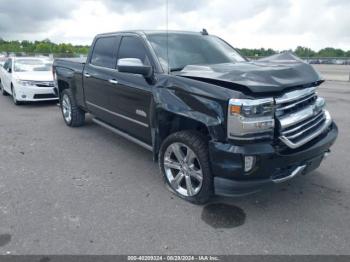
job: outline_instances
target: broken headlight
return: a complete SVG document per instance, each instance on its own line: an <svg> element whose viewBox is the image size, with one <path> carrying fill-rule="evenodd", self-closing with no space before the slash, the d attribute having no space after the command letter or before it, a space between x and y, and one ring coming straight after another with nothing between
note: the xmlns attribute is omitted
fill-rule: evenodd
<svg viewBox="0 0 350 262"><path fill-rule="evenodd" d="M267 98L263 99L232 99L229 101L228 120L228 138L238 140L248 140L261 139L272 138L274 133L274 102L273 98Z"/></svg>

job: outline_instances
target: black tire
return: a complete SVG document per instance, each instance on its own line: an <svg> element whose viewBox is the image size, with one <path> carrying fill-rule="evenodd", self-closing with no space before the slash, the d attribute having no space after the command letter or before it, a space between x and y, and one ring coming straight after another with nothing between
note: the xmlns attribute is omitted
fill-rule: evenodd
<svg viewBox="0 0 350 262"><path fill-rule="evenodd" d="M60 100L60 105L63 118L67 126L74 127L79 127L85 124L85 112L78 106L74 97L70 89L66 89L61 93ZM68 99L70 104L70 118L66 116L65 115L65 106L64 106L67 101L66 102L63 100L67 99Z"/></svg>
<svg viewBox="0 0 350 262"><path fill-rule="evenodd" d="M8 94L4 89L3 85L2 84L1 79L0 82L1 93L3 96L7 96Z"/></svg>
<svg viewBox="0 0 350 262"><path fill-rule="evenodd" d="M11 90L12 96L12 100L14 104L15 105L17 106L22 104L21 102L16 99L16 96L14 88L12 84L11 85Z"/></svg>
<svg viewBox="0 0 350 262"><path fill-rule="evenodd" d="M168 136L162 144L159 154L159 166L164 178L165 182L171 191L181 198L195 204L203 204L207 202L213 194L213 180L210 168L209 160L208 145L207 141L204 136L200 133L195 131L181 131ZM168 178L168 176L165 170L165 155L170 145L181 143L192 150L195 155L200 167L200 169L202 172L202 182L201 187L196 195L190 196L186 196L180 193L173 187ZM179 173L182 171L178 171Z"/></svg>

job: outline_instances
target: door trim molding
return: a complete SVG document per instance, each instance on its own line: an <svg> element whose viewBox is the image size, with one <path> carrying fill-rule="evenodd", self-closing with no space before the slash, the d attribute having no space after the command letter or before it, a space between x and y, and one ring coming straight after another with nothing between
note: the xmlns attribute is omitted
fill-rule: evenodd
<svg viewBox="0 0 350 262"><path fill-rule="evenodd" d="M148 124L137 120L126 116L112 111L103 107L97 105L88 101L86 101L87 104L91 106L104 111L115 116L119 117L134 123L142 126L148 128L149 126Z"/></svg>
<svg viewBox="0 0 350 262"><path fill-rule="evenodd" d="M96 118L93 118L92 121L101 126L123 137L128 140L137 144L150 151L153 151L153 147L134 137L104 122Z"/></svg>

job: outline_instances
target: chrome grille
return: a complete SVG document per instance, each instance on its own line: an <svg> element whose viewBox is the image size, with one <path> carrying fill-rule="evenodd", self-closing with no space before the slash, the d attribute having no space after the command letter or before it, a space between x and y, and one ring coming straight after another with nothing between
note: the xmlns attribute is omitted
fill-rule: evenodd
<svg viewBox="0 0 350 262"><path fill-rule="evenodd" d="M285 144L291 148L296 148L303 145L319 135L331 124L331 119L329 113L324 109L325 103L323 98L318 97L315 91L315 87L293 91L285 94L282 96L275 99L276 105L276 117L279 124L279 137Z"/></svg>
<svg viewBox="0 0 350 262"><path fill-rule="evenodd" d="M54 81L36 81L35 84L36 86L41 87L54 87Z"/></svg>
<svg viewBox="0 0 350 262"><path fill-rule="evenodd" d="M302 123L297 123L297 124L290 127L285 128L282 132L282 135L286 136L291 139L293 139L301 135L302 132L305 132L319 125L325 120L325 116L323 112L321 112L315 116L301 122Z"/></svg>
<svg viewBox="0 0 350 262"><path fill-rule="evenodd" d="M277 116L281 116L292 113L296 112L315 102L317 98L317 94L313 93L302 98L298 101L285 102L285 103L278 104L277 108L276 109L276 114Z"/></svg>

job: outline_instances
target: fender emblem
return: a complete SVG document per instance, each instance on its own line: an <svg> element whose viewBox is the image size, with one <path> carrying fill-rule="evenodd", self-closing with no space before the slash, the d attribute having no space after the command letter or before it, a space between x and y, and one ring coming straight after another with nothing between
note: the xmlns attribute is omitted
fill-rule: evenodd
<svg viewBox="0 0 350 262"><path fill-rule="evenodd" d="M136 110L136 114L143 117L147 117L147 115L145 111L138 109Z"/></svg>

